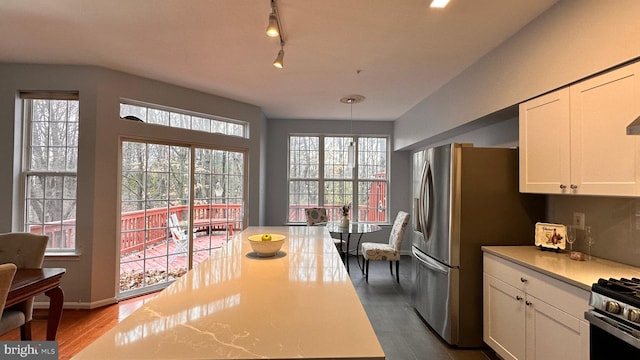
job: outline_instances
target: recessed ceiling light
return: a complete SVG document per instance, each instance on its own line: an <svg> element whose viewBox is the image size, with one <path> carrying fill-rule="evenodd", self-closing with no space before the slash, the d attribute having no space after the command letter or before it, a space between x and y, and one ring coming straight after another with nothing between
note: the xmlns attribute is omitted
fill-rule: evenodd
<svg viewBox="0 0 640 360"><path fill-rule="evenodd" d="M449 0L432 0L430 7L433 8L444 8L448 4Z"/></svg>

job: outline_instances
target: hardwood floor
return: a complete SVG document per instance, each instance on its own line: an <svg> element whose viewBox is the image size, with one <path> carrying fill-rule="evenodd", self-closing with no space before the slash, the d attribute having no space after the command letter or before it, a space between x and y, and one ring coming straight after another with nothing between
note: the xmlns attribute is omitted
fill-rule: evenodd
<svg viewBox="0 0 640 360"><path fill-rule="evenodd" d="M91 310L74 310L65 309L58 329L57 336L59 356L59 360L69 359L104 333L133 312L154 296L154 294L150 294L120 302L120 303ZM46 338L46 310L36 309L34 312L34 319L32 322L32 338L35 340L41 340ZM18 328L0 336L0 340L7 341L16 341L20 340L20 333Z"/></svg>
<svg viewBox="0 0 640 360"><path fill-rule="evenodd" d="M388 360L485 360L498 358L488 349L459 349L451 347L440 339L419 317L410 304L410 256L402 259L400 266L400 285L389 273L388 262L371 262L370 269L369 284L363 277L354 257L350 258L351 279L376 333ZM101 335L141 306L155 295L151 295L130 299L114 305L92 310L64 310L58 332L59 360L69 359ZM46 311L36 309L32 326L33 339L44 339L46 330ZM19 329L0 336L0 340L19 341Z"/></svg>

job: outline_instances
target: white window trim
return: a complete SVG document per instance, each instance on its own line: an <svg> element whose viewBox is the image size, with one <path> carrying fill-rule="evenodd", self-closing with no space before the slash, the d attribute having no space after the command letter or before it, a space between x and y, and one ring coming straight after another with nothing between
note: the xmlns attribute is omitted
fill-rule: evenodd
<svg viewBox="0 0 640 360"><path fill-rule="evenodd" d="M71 249L54 249L47 247L44 258L51 257L58 259L77 259L81 254L78 248L77 200L78 168L77 170L78 159L76 159L76 172L64 171L55 171L27 170L31 153L31 109L26 109L25 100L61 100L80 101L79 92L75 91L24 91L19 94L18 99L20 102L20 117L22 121L22 140L20 156L20 175L19 204L18 208L19 212L18 219L20 231L26 231L27 193L26 195L28 177L34 175L65 176L72 176L76 178L76 203L75 248ZM77 149L78 155L80 151L78 143ZM80 117L78 120L78 126L80 126Z"/></svg>
<svg viewBox="0 0 640 360"><path fill-rule="evenodd" d="M204 118L236 125L241 125L243 128L243 136L209 132L212 134L216 134L225 136L238 137L248 139L250 132L250 125L248 122L221 116L202 113L155 104L145 102L126 98L120 98L120 104L142 107L174 113L188 116ZM187 129L188 130L202 132L201 130ZM159 124L149 124L151 125L166 126ZM166 127L172 127L171 125Z"/></svg>

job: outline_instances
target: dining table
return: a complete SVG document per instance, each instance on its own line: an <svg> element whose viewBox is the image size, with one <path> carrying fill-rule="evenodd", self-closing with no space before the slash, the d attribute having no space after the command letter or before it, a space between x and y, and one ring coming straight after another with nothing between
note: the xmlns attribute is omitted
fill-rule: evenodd
<svg viewBox="0 0 640 360"><path fill-rule="evenodd" d="M13 279L6 299L5 308L26 301L35 296L44 293L50 300L47 321L46 339L51 341L55 340L59 323L61 318L64 299L64 295L60 286L62 277L67 270L63 268L43 268L41 269L18 269Z"/></svg>
<svg viewBox="0 0 640 360"><path fill-rule="evenodd" d="M363 235L380 231L381 227L377 224L362 222L350 222L348 226L343 226L341 222L327 222L327 228L330 233L339 234L341 242L345 242L345 249L341 252L343 256L345 266L348 273L349 273L349 265L348 258L350 242L352 234L358 236L356 250L356 258L361 271L364 266L360 264L358 256L358 251ZM343 236L347 236L345 240L343 240Z"/></svg>

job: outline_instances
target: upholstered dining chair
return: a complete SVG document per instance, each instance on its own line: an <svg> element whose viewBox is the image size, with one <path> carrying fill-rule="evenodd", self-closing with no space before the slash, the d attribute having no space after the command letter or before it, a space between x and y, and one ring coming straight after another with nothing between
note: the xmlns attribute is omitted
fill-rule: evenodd
<svg viewBox="0 0 640 360"><path fill-rule="evenodd" d="M326 208L319 208L306 208L305 211L307 225L309 226L326 225L328 219L327 212Z"/></svg>
<svg viewBox="0 0 640 360"><path fill-rule="evenodd" d="M48 236L17 232L10 233L0 234L0 264L8 263L12 263L16 265L17 269L42 269L47 244L49 239ZM13 327L20 326L20 330L21 340L31 340L31 325L34 297L28 300L5 309L5 311L20 311L24 316L24 322Z"/></svg>
<svg viewBox="0 0 640 360"><path fill-rule="evenodd" d="M390 271L393 276L393 272L392 265L394 261L396 265L396 279L399 284L399 272L400 248L405 230L409 220L410 215L407 212L399 211L394 222L389 238L388 244L367 242L361 244L361 248L364 259L363 273L365 274L365 279L368 283L369 267L369 263L371 260L376 261L389 261Z"/></svg>
<svg viewBox="0 0 640 360"><path fill-rule="evenodd" d="M15 309L7 309L3 311L12 281L17 269L16 264L11 263L0 264L0 310L1 314L0 321L0 334L3 334L20 326L25 323L25 316L23 312Z"/></svg>
<svg viewBox="0 0 640 360"><path fill-rule="evenodd" d="M307 226L321 226L326 225L328 221L328 217L326 208L316 207L312 208L306 208L305 210L306 220ZM342 239L334 237L332 232L332 237L334 244L338 249L340 251L342 251Z"/></svg>

